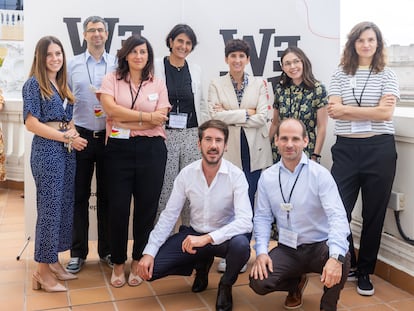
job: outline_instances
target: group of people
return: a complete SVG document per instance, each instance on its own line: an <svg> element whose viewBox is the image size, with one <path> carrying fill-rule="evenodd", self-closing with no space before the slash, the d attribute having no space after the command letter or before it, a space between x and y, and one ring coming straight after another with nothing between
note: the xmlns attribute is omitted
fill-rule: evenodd
<svg viewBox="0 0 414 311"><path fill-rule="evenodd" d="M362 296L375 294L369 277L374 271L385 213L395 172L396 154L391 117L399 94L395 74L385 66L384 42L377 26L369 22L360 23L351 30L338 70L333 75L329 91L314 77L310 60L300 48L290 46L281 56L282 76L275 88L273 123L267 127L268 89L264 79L250 76L244 69L250 59L250 46L242 39L229 40L225 46L225 60L229 68L229 73L210 82L207 101L202 96L201 67L186 60L197 44L196 34L187 24L177 24L166 37L166 44L171 54L155 61L151 43L143 36L133 35L124 41L115 58L105 51L108 30L105 19L91 15L83 24L86 51L70 60L67 66L62 43L53 36L42 37L37 44L30 76L23 88L24 118L27 129L33 133L31 165L37 191L37 212L35 260L39 264L33 275L33 288L49 291L65 291L66 287L57 281L76 279L88 255L89 200L93 173L95 168L97 189L98 251L100 259L112 268L111 285L115 287L134 286L170 275L195 275L192 292L202 292L208 287L208 274L215 257L222 257L219 268L223 274L218 285L216 310L232 310L232 287L241 271L245 271L250 255L250 241L254 235L256 255L250 274L250 287L260 295L275 291L288 291L284 308L294 309L302 307L302 295L310 272L320 273L324 291L320 305L321 310L335 310L341 290L349 277L358 277L357 290ZM349 225L353 208L360 188L363 196L363 227L358 259L355 255ZM319 164L329 116L335 120L336 144L332 147L333 163L332 173ZM126 272L130 208L133 197L133 246L128 278ZM272 226L276 219L279 245L268 252ZM71 259L65 268L59 263L58 253L70 249ZM271 146L273 140L280 156L273 165ZM174 232L181 215L181 226Z"/></svg>

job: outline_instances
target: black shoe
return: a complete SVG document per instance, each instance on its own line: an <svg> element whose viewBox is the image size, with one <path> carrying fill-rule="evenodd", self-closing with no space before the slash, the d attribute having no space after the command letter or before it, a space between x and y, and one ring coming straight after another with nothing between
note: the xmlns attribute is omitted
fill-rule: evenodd
<svg viewBox="0 0 414 311"><path fill-rule="evenodd" d="M357 281L357 269L351 267L347 277L347 281Z"/></svg>
<svg viewBox="0 0 414 311"><path fill-rule="evenodd" d="M374 295L375 290L370 280L369 274L360 274L358 275L357 286L357 293L363 296L370 296Z"/></svg>
<svg viewBox="0 0 414 311"><path fill-rule="evenodd" d="M196 293L204 291L207 288L208 284L208 274L211 266L214 260L213 256L206 261L199 264L195 267L196 271L196 276L192 286L192 292Z"/></svg>
<svg viewBox="0 0 414 311"><path fill-rule="evenodd" d="M232 309L232 285L226 285L220 282L219 284L217 296L216 307L216 311L231 311Z"/></svg>

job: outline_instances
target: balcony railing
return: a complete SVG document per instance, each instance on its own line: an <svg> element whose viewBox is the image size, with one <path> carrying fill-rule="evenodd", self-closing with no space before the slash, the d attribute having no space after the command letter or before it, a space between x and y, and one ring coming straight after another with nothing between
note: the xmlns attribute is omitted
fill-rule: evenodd
<svg viewBox="0 0 414 311"><path fill-rule="evenodd" d="M6 168L7 180L22 182L24 181L24 128L22 110L22 104L21 100L8 100L6 97L6 103L3 109L0 113L0 120L4 139L6 155Z"/></svg>
<svg viewBox="0 0 414 311"><path fill-rule="evenodd" d="M24 21L24 16L23 11L15 10L0 10L0 40L13 40L22 41L23 39L24 29L23 25Z"/></svg>

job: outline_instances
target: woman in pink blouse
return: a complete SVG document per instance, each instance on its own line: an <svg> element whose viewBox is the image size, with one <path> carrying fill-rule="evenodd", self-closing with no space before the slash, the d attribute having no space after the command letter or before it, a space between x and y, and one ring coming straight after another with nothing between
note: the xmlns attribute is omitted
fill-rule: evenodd
<svg viewBox="0 0 414 311"><path fill-rule="evenodd" d="M164 126L170 107L167 90L164 82L153 77L153 66L154 54L151 46L147 39L138 35L133 35L124 42L122 48L117 52L118 66L116 71L105 76L98 94L107 117L107 142L105 154L106 160L108 192L109 222L112 260L114 264L111 280L112 287L121 287L126 283L125 272L125 263L127 259L128 228L130 211L131 197L134 197L133 216L133 242L132 260L128 282L129 286L137 286L142 282L137 273L137 265L152 229L157 211L159 198L162 187L167 155L167 151L164 141L166 137Z"/></svg>

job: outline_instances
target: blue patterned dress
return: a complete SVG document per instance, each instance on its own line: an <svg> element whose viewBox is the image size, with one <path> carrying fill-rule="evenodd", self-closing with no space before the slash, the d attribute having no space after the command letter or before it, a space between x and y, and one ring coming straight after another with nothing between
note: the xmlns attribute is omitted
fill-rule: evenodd
<svg viewBox="0 0 414 311"><path fill-rule="evenodd" d="M31 167L37 191L37 216L34 258L36 262L45 263L54 263L58 261L58 252L68 250L71 246L74 197L74 183L76 163L75 152L68 153L62 142L46 139L34 134L31 151ZM70 121L72 118L73 106L68 103L64 109L62 100L56 90L50 100L42 98L38 81L33 76L25 82L22 93L24 120L31 114L41 122L58 121Z"/></svg>

